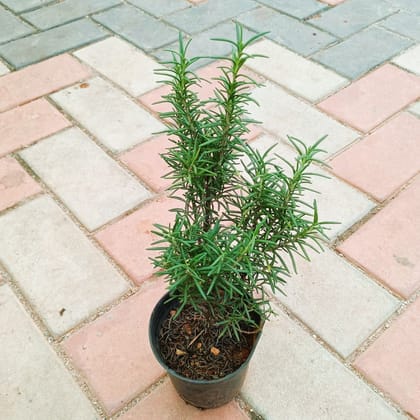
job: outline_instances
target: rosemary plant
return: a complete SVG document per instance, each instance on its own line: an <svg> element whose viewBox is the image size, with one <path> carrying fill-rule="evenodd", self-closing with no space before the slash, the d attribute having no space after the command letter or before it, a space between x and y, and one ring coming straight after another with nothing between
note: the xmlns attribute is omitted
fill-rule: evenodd
<svg viewBox="0 0 420 420"><path fill-rule="evenodd" d="M170 86L170 93L162 97L173 110L161 114L172 145L162 157L172 170L165 176L172 180L171 195L181 201L182 205L175 209L175 222L169 226L157 225L155 233L160 237L152 249L160 251L153 262L167 278L171 297L180 301L178 315L186 305L192 305L198 312L210 314L221 327L221 335L228 333L237 338L244 328L256 327L255 312L264 320L273 312L268 299L267 290L280 290L292 270L296 271L295 257L299 256L309 260L307 249L322 250L320 241L326 222L319 221L316 202L308 203L304 201L303 193L310 188L312 174L308 170L319 152L319 141L309 148L296 138L288 138L298 153L295 162L282 161L289 169L289 176L271 157L271 150L261 154L248 145L244 138L250 123L255 122L248 117L247 108L253 100L249 88L257 83L242 72L244 64L255 56L246 53L246 48L265 34L260 34L244 41L242 26L236 25L236 41L215 39L232 44L232 54L220 68L221 72L213 98L204 101L199 99L193 88L205 82L189 69L199 58L187 58L188 44L179 36L179 51L172 51L172 59L165 64L169 66L158 71L165 79L161 82Z"/></svg>

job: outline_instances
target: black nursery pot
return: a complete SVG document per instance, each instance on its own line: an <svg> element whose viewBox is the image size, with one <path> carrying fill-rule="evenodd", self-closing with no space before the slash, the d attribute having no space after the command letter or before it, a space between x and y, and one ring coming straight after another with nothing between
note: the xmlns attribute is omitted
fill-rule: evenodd
<svg viewBox="0 0 420 420"><path fill-rule="evenodd" d="M196 380L187 378L179 374L172 369L168 367L162 358L159 345L158 338L162 323L168 316L169 312L177 307L177 302L173 301L165 303L169 298L169 293L166 293L159 301L152 312L149 324L149 338L152 350L157 360L167 372L176 390L183 400L194 406L201 408L215 408L224 405L233 399L239 392L244 382L249 363L261 335L261 330L256 336L253 347L246 361L235 371L222 378L211 380Z"/></svg>

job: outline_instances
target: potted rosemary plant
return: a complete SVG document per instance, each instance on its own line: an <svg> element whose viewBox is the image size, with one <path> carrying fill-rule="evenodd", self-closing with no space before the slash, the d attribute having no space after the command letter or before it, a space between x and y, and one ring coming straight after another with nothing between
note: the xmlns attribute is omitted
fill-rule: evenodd
<svg viewBox="0 0 420 420"><path fill-rule="evenodd" d="M246 53L246 48L265 34L260 34L244 41L242 26L236 25L236 40L216 39L232 44L232 53L223 66L213 98L203 101L194 92L194 87L203 82L189 69L199 58L187 58L187 45L179 37L179 51L173 52L169 67L158 71L172 91L162 98L172 106L171 112L162 113L172 145L162 156L171 169L166 178L172 179L171 195L180 200L179 208L174 208L175 220L170 226L155 225L159 238L152 249L159 251L153 262L168 282L168 292L156 306L151 317L149 332L152 349L159 362L166 368L178 392L187 402L202 408L216 407L229 401L239 392L248 363L259 337L264 321L273 313L268 292L280 290L295 265L296 255L308 259L307 247L322 251L320 242L326 222L319 222L316 203L305 203L303 194L311 185L310 165L317 160L319 141L310 147L295 138L289 139L298 154L294 162L284 161L289 174L270 157L272 150L262 153L255 150L243 139L251 122L246 109L253 100L249 88L257 83L243 73L243 67L252 56Z"/></svg>

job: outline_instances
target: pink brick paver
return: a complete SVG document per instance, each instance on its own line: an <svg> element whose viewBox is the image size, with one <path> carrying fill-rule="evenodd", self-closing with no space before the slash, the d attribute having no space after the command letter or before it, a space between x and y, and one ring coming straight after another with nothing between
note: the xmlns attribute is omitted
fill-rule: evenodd
<svg viewBox="0 0 420 420"><path fill-rule="evenodd" d="M29 145L38 140L70 126L70 122L54 107L50 103L44 99L39 99L29 103L0 114L0 156L14 151Z"/></svg>
<svg viewBox="0 0 420 420"><path fill-rule="evenodd" d="M162 135L141 144L130 151L121 155L121 159L128 167L157 192L163 191L171 184L171 180L162 179L161 177L169 172L170 168L161 157L160 154L164 153L172 144L166 135Z"/></svg>
<svg viewBox="0 0 420 420"><path fill-rule="evenodd" d="M420 418L420 351L419 342L420 320L420 297L392 325L389 329L385 332L360 356L355 361L355 367L359 370L370 380L393 398L409 413L415 418Z"/></svg>
<svg viewBox="0 0 420 420"><path fill-rule="evenodd" d="M0 77L0 112L45 95L89 77L90 72L86 66L82 65L79 61L67 54L64 54L30 66L18 71Z"/></svg>
<svg viewBox="0 0 420 420"><path fill-rule="evenodd" d="M420 175L418 175L407 189L402 192L382 210L339 246L339 250L402 296L408 297L420 287L420 184Z"/></svg>
<svg viewBox="0 0 420 420"><path fill-rule="evenodd" d="M106 250L122 267L135 282L139 284L152 275L154 271L149 257L153 256L155 253L146 249L151 246L152 242L158 239L152 232L154 223L166 224L173 220L173 214L169 212L170 209L179 205L177 201L165 197L161 197L148 203L135 212L97 233L96 238Z"/></svg>
<svg viewBox="0 0 420 420"><path fill-rule="evenodd" d="M359 188L372 195L375 199L382 201L405 183L420 170L420 119L408 113L402 113L384 125L376 131L351 147L339 155L329 163L334 173Z"/></svg>
<svg viewBox="0 0 420 420"><path fill-rule="evenodd" d="M414 75L400 69L390 64L386 64L325 100L318 104L319 107L338 119L362 131L367 132L398 111L417 99L420 94L420 77Z"/></svg>
<svg viewBox="0 0 420 420"><path fill-rule="evenodd" d="M39 192L43 189L29 176L16 160L10 157L6 157L1 159L0 160L0 211L12 206L23 199Z"/></svg>
<svg viewBox="0 0 420 420"><path fill-rule="evenodd" d="M67 339L63 345L66 352L86 378L89 384L100 399L109 413L115 412L119 408L155 382L165 373L154 357L150 348L148 338L148 324L151 312L155 304L165 294L164 283L160 280L151 284L147 284L145 288Z"/></svg>
<svg viewBox="0 0 420 420"><path fill-rule="evenodd" d="M156 390L142 400L119 419L124 420L216 420L245 420L249 418L241 411L236 402L232 402L227 405L215 409L205 410L201 410L185 403L177 394L169 380L166 380L164 384L160 385Z"/></svg>

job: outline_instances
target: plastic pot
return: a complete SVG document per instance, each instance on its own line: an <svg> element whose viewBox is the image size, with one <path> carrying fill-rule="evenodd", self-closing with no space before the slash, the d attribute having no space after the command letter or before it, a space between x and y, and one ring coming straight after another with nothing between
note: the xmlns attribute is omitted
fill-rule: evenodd
<svg viewBox="0 0 420 420"><path fill-rule="evenodd" d="M166 293L159 301L152 312L149 324L149 338L152 350L157 360L167 372L177 392L183 400L192 405L201 408L214 408L225 404L232 400L239 392L244 382L249 362L252 356L261 334L261 330L257 335L255 339L254 344L246 361L235 371L222 378L211 380L196 380L187 378L179 374L172 369L168 367L162 358L159 346L158 337L163 321L167 318L170 311L177 307L177 302L173 301L165 303L169 298L169 293Z"/></svg>

